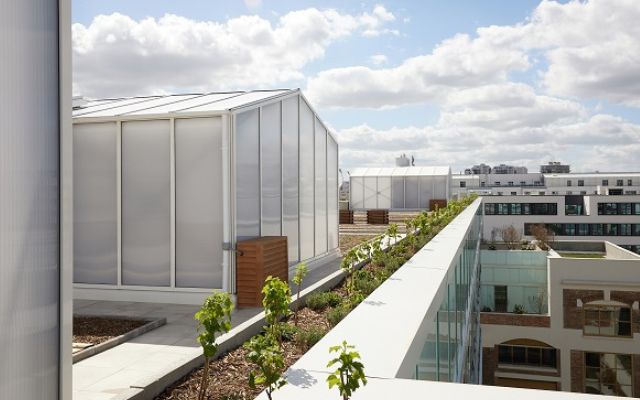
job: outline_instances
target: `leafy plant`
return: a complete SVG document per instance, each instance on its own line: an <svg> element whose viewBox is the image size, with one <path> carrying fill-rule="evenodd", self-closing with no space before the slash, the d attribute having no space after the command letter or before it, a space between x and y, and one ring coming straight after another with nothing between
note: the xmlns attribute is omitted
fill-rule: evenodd
<svg viewBox="0 0 640 400"><path fill-rule="evenodd" d="M515 304L514 306L513 313L518 314L525 314L526 311L524 305L519 304Z"/></svg>
<svg viewBox="0 0 640 400"><path fill-rule="evenodd" d="M337 385L343 400L348 400L355 391L362 385L367 385L367 380L364 371L364 366L360 361L360 356L353 345L349 345L344 340L341 345L333 346L329 349L329 353L338 353L337 357L333 358L327 365L328 368L338 365L334 373L328 376L327 381L330 389Z"/></svg>
<svg viewBox="0 0 640 400"><path fill-rule="evenodd" d="M307 306L315 311L320 311L328 307L335 307L341 303L342 299L338 293L332 292L322 292L311 294L307 299Z"/></svg>
<svg viewBox="0 0 640 400"><path fill-rule="evenodd" d="M305 263L303 261L297 265L296 270L294 276L292 280L296 285L296 293L297 291L296 300L296 308L294 312L294 325L298 326L297 325L297 316L300 306L300 294L302 283L304 279L308 273L308 269Z"/></svg>
<svg viewBox="0 0 640 400"><path fill-rule="evenodd" d="M334 326L338 324L351 310L350 304L342 304L334 308L327 313L327 319L332 326Z"/></svg>
<svg viewBox="0 0 640 400"><path fill-rule="evenodd" d="M396 244L396 240L399 236L398 232L398 228L397 224L390 224L388 228L387 227L386 235L393 241L392 244L394 245Z"/></svg>
<svg viewBox="0 0 640 400"><path fill-rule="evenodd" d="M281 376L285 368L285 364L283 352L279 345L273 341L273 339L267 335L256 335L249 342L245 344L245 348L249 351L247 358L258 367L257 373L252 370L249 375L249 385L253 390L259 385L264 385L269 400L272 400L272 393L286 384L286 380Z"/></svg>
<svg viewBox="0 0 640 400"><path fill-rule="evenodd" d="M209 370L209 359L215 355L218 349L218 345L216 342L216 335L228 332L231 328L231 315L233 308L233 304L230 297L227 293L217 293L206 298L200 310L194 314L194 318L198 323L197 327L198 335L197 340L203 350L203 354L205 359L203 375L202 376L198 398L200 400L204 399L208 388Z"/></svg>
<svg viewBox="0 0 640 400"><path fill-rule="evenodd" d="M263 287L262 292L264 296L263 300L263 304L265 311L265 319L268 325L266 330L271 333L273 338L279 343L281 343L281 336L279 332L279 326L278 322L283 318L290 315L289 302L291 296L291 292L288 284L277 277L268 276Z"/></svg>
<svg viewBox="0 0 640 400"><path fill-rule="evenodd" d="M326 334L326 330L319 327L312 327L307 330L299 330L296 334L294 339L297 344L306 348L309 348L316 344Z"/></svg>
<svg viewBox="0 0 640 400"><path fill-rule="evenodd" d="M344 256L340 266L347 276L346 281L346 285L347 295L350 299L353 294L353 289L352 275L355 269L355 267L363 258L362 250L358 247L354 247Z"/></svg>
<svg viewBox="0 0 640 400"><path fill-rule="evenodd" d="M300 328L295 325L290 324L285 322L279 322L279 331L282 341L289 342L294 341L296 336L301 330Z"/></svg>

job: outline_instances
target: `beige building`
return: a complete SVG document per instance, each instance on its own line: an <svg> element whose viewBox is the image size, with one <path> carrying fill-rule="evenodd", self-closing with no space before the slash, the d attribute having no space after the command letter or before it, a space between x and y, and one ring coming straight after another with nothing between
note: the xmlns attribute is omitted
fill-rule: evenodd
<svg viewBox="0 0 640 400"><path fill-rule="evenodd" d="M483 359L483 383L487 385L533 388L634 397L640 396L640 282L637 278L640 267L640 256L608 242L573 242L556 242L550 252L528 251L532 256L526 255L527 251L483 250L481 258L482 267L481 316ZM509 298L522 292L509 287L529 289L529 295L515 299L529 304L512 305ZM541 272L546 274L546 281L541 278Z"/></svg>

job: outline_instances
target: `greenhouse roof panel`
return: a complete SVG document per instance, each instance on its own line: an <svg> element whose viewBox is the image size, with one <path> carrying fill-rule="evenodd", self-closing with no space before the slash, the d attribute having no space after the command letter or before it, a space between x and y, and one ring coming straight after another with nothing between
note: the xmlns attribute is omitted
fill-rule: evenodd
<svg viewBox="0 0 640 400"><path fill-rule="evenodd" d="M197 94L187 94L141 97L113 99L90 100L85 106L74 109L73 116L87 118L104 118L125 116L175 114L179 114L233 111L257 103L297 92L298 90L282 89L242 92L217 92Z"/></svg>

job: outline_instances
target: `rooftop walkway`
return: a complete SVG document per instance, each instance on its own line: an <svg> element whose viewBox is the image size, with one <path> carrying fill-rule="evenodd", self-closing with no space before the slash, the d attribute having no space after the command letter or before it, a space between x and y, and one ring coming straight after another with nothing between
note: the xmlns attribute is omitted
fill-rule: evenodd
<svg viewBox="0 0 640 400"><path fill-rule="evenodd" d="M101 400L150 399L169 384L175 381L202 363L201 350L196 341L196 325L193 316L200 306L169 304L74 300L74 314L105 316L120 316L166 318L166 325L146 333L118 346L74 364L73 369L73 400ZM232 316L232 330L221 338L221 349L229 350L239 345L260 330L264 323L261 319L262 308L243 308L235 311ZM335 259L323 265L311 269L302 290L315 286L308 291L325 290L339 270L340 259Z"/></svg>

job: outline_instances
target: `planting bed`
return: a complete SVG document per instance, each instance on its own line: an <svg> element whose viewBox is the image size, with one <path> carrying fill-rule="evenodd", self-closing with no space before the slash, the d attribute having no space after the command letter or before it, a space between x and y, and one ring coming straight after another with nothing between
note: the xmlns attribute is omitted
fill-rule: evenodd
<svg viewBox="0 0 640 400"><path fill-rule="evenodd" d="M135 320L117 319L97 317L74 317L73 322L73 343L82 343L96 345L105 342L110 339L124 334L146 324L148 321L140 320Z"/></svg>
<svg viewBox="0 0 640 400"><path fill-rule="evenodd" d="M362 235L357 235L339 234L339 245L340 251L344 254L350 249L362 243L375 237L375 235L366 234Z"/></svg>
<svg viewBox="0 0 640 400"><path fill-rule="evenodd" d="M393 245L389 251L374 251L369 247L359 247L367 253L363 258L370 259L368 264L353 273L330 292L312 294L307 299L306 305L298 313L298 323L295 327L293 315L283 322L280 329L283 334L283 341L282 345L286 370L292 365L327 332L408 260L473 200L472 198L462 202L453 202L440 213L423 217L421 226L417 223L412 226L420 229L420 233L411 233L404 239ZM255 398L264 388L260 387L252 390L249 386L249 373L256 368L247 358L248 351L242 346L209 363L209 389L205 398L209 400L242 400ZM166 389L154 400L197 400L203 370L202 366ZM357 252L349 252L343 260L343 264L354 266L364 256L354 256ZM346 250L358 244L354 240ZM347 287L351 287L351 298L348 294ZM327 348L327 361L330 355ZM359 237L361 242L367 239ZM343 244L341 236L341 248Z"/></svg>

